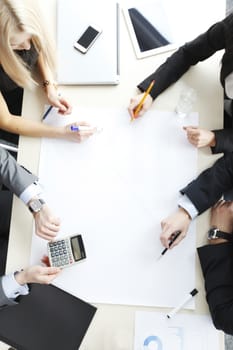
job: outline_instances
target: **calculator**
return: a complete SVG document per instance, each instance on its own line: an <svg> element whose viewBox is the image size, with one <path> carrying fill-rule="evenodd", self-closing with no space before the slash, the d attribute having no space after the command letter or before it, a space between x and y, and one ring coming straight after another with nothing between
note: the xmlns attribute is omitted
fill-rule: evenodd
<svg viewBox="0 0 233 350"><path fill-rule="evenodd" d="M52 242L48 242L47 247L50 266L55 267L60 267L62 268L70 266L86 258L86 254L81 234L65 237Z"/></svg>

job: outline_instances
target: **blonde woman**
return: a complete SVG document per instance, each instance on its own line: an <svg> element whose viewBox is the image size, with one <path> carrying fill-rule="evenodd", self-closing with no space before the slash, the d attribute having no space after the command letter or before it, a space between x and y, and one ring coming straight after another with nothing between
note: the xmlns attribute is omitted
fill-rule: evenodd
<svg viewBox="0 0 233 350"><path fill-rule="evenodd" d="M63 127L54 127L20 117L23 92L23 88L28 88L32 89L40 83L47 97L49 104L59 109L60 114L69 114L71 111L71 106L66 99L58 95L56 86L54 82L55 70L55 65L54 50L48 38L48 33L45 26L41 21L41 15L35 5L35 1L25 0L0 0L0 137L14 143L17 143L19 135L42 137L62 138L79 142L84 138L89 136L93 133L85 131L75 132L71 131L69 126ZM37 83L33 77L33 72L37 69L40 76Z"/></svg>

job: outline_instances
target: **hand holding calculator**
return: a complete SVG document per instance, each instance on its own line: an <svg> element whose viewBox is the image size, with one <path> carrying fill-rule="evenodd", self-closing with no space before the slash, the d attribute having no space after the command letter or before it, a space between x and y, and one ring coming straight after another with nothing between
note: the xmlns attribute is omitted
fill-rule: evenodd
<svg viewBox="0 0 233 350"><path fill-rule="evenodd" d="M70 236L62 238L58 240L52 242L48 242L47 248L48 250L48 254L50 266L56 267L60 267L62 268L70 266L86 258L86 254L81 234L78 235Z"/></svg>

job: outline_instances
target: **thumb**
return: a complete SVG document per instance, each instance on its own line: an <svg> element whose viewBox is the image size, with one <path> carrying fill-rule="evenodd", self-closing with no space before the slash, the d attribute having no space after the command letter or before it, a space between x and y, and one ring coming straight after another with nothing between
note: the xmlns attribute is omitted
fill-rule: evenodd
<svg viewBox="0 0 233 350"><path fill-rule="evenodd" d="M58 217L54 217L53 220L53 224L57 226L60 226L61 222L60 218Z"/></svg>
<svg viewBox="0 0 233 350"><path fill-rule="evenodd" d="M184 126L183 129L187 131L188 130L190 130L195 129L195 130L199 128L196 126Z"/></svg>

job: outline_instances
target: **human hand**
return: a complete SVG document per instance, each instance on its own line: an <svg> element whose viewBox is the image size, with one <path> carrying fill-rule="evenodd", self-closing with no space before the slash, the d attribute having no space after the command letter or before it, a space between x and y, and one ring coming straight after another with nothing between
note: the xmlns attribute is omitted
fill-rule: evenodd
<svg viewBox="0 0 233 350"><path fill-rule="evenodd" d="M46 91L49 104L57 108L59 113L65 115L70 114L72 111L72 107L70 103L63 97L59 94L58 95L57 89L53 86L55 85L49 85L49 86Z"/></svg>
<svg viewBox="0 0 233 350"><path fill-rule="evenodd" d="M61 269L56 267L50 267L44 266L36 265L27 268L17 273L15 276L16 281L21 285L23 285L29 283L49 284L58 276L61 271Z"/></svg>
<svg viewBox="0 0 233 350"><path fill-rule="evenodd" d="M211 131L203 129L193 126L186 126L182 128L186 131L187 138L190 143L196 147L199 148L207 146L214 147L215 145L215 134Z"/></svg>
<svg viewBox="0 0 233 350"><path fill-rule="evenodd" d="M131 97L130 103L128 107L129 115L130 113L131 118L135 118L134 113L134 111L141 101L144 96L144 93L141 93L136 96L132 98ZM153 102L153 100L150 94L146 97L146 98L142 106L142 107L137 116L138 117L142 116L151 106Z"/></svg>
<svg viewBox="0 0 233 350"><path fill-rule="evenodd" d="M47 240L51 240L54 239L58 232L60 228L60 219L55 216L54 215L46 204L44 204L39 212L33 214L35 221L35 226L36 234L40 237Z"/></svg>
<svg viewBox="0 0 233 350"><path fill-rule="evenodd" d="M186 236L191 220L190 216L189 215L184 209L180 207L175 213L162 220L161 224L162 230L160 237L161 242L163 246L170 249L179 244L182 239ZM170 247L169 248L169 243L171 240L173 236L177 231L180 231L181 233Z"/></svg>
<svg viewBox="0 0 233 350"><path fill-rule="evenodd" d="M212 228L213 227L218 228L219 230L224 232L231 233L233 232L233 203L232 201L228 201L220 200L211 210L211 218L210 223Z"/></svg>
<svg viewBox="0 0 233 350"><path fill-rule="evenodd" d="M94 126L92 126L88 123L83 121L79 122L77 122L67 125L63 128L62 138L64 138L71 141L80 143L81 142L85 140L94 134L97 130L98 129ZM71 126L75 128L76 127L83 126L87 127L86 130L79 130L81 131L72 130Z"/></svg>

